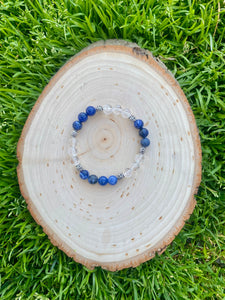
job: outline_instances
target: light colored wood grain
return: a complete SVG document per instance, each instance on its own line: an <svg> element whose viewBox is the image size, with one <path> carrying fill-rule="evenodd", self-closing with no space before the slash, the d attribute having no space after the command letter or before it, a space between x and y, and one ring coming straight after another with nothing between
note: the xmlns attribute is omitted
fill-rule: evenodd
<svg viewBox="0 0 225 300"><path fill-rule="evenodd" d="M162 63L154 58L150 52L139 48L136 44L120 40L108 40L95 43L81 51L59 70L41 94L27 120L18 144L17 155L19 160L18 177L21 191L36 222L41 225L53 244L57 246L74 259L90 268L101 266L112 271L135 266L154 257L156 252L162 253L180 231L194 209L195 203L194 195L201 181L201 150L199 136L194 117L188 102L178 83ZM77 114L89 105L102 105L107 103L129 108L135 116L143 119L150 132L151 146L147 149L142 167L130 178L121 180L117 186L109 186L91 185L80 179L71 162L70 145L71 124L77 118ZM99 113L87 122L77 138L78 147L81 163L95 174L107 176L121 171L132 163L139 148L139 136L130 121L114 115L104 115Z"/></svg>

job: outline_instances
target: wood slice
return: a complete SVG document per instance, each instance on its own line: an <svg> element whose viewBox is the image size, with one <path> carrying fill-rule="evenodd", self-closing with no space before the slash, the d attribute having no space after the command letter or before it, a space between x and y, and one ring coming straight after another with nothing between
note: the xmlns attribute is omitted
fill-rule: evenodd
<svg viewBox="0 0 225 300"><path fill-rule="evenodd" d="M195 203L194 195L201 181L201 149L199 135L191 108L178 83L162 62L152 56L150 52L140 48L135 44L121 40L108 40L94 43L76 55L65 64L50 81L38 99L27 120L18 144L17 153L19 162L18 175L21 192L26 200L29 210L36 222L42 226L52 243L61 249L69 256L91 269L97 266L113 271L136 266L154 257L156 252L161 254L180 231L194 209ZM79 112L83 111L89 105L97 106L105 104L120 105L131 110L136 117L143 119L150 132L151 146L146 150L144 162L131 178L120 180L116 186L91 185L86 181L81 180L71 161L71 138L72 124ZM119 116L98 113L87 122L77 137L77 148L82 165L95 174L107 175L119 173L131 164L139 150L140 137L130 121Z"/></svg>

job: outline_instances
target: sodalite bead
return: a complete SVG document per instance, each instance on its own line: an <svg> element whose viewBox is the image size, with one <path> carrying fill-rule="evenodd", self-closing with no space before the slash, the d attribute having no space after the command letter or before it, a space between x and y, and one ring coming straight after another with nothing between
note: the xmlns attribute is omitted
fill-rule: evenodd
<svg viewBox="0 0 225 300"><path fill-rule="evenodd" d="M83 112L79 113L78 118L78 119L80 122L84 122L87 121L88 117L86 113Z"/></svg>
<svg viewBox="0 0 225 300"><path fill-rule="evenodd" d="M139 129L143 129L142 128L144 124L142 120L138 119L134 121L134 124L135 128Z"/></svg>
<svg viewBox="0 0 225 300"><path fill-rule="evenodd" d="M142 128L141 130L140 128L139 135L144 138L148 136L149 132L146 128Z"/></svg>
<svg viewBox="0 0 225 300"><path fill-rule="evenodd" d="M84 180L88 178L89 174L90 173L86 170L82 170L81 172L80 170L80 178Z"/></svg>
<svg viewBox="0 0 225 300"><path fill-rule="evenodd" d="M117 182L117 177L113 175L111 175L108 179L108 183L111 185L115 185Z"/></svg>
<svg viewBox="0 0 225 300"><path fill-rule="evenodd" d="M81 129L82 128L82 124L78 121L74 121L73 123L73 127L76 131Z"/></svg>
<svg viewBox="0 0 225 300"><path fill-rule="evenodd" d="M96 108L92 106L88 106L86 109L86 114L89 116L93 116L96 112Z"/></svg>
<svg viewBox="0 0 225 300"><path fill-rule="evenodd" d="M96 184L98 181L98 177L95 175L90 175L88 178L88 182L91 184Z"/></svg>
<svg viewBox="0 0 225 300"><path fill-rule="evenodd" d="M147 138L143 138L141 141L141 145L144 147L148 147L150 144L150 140Z"/></svg>
<svg viewBox="0 0 225 300"><path fill-rule="evenodd" d="M107 184L108 182L108 181L107 177L103 176L101 176L98 180L99 184L103 186Z"/></svg>

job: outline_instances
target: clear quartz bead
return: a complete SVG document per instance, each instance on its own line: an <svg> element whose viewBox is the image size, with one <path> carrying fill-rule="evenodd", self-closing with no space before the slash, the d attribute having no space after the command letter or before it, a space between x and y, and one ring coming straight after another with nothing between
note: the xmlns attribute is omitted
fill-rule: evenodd
<svg viewBox="0 0 225 300"><path fill-rule="evenodd" d="M137 170L140 166L138 162L134 162L131 167L132 172L133 171Z"/></svg>
<svg viewBox="0 0 225 300"><path fill-rule="evenodd" d="M116 105L113 109L112 107L112 111L115 115L119 115L122 111L122 109L120 105Z"/></svg>
<svg viewBox="0 0 225 300"><path fill-rule="evenodd" d="M80 163L79 158L77 156L73 156L73 162L75 166L79 165Z"/></svg>
<svg viewBox="0 0 225 300"><path fill-rule="evenodd" d="M123 175L124 173L124 177L128 178L132 176L132 170L129 168L128 168L124 171Z"/></svg>
<svg viewBox="0 0 225 300"><path fill-rule="evenodd" d="M71 149L71 153L73 157L77 155L76 144L76 138L73 138L72 141Z"/></svg>
<svg viewBox="0 0 225 300"><path fill-rule="evenodd" d="M136 155L135 158L135 162L140 163L143 159L144 158L143 154L140 153Z"/></svg>
<svg viewBox="0 0 225 300"><path fill-rule="evenodd" d="M112 106L107 104L108 105L104 105L103 108L103 112L108 115L112 113Z"/></svg>
<svg viewBox="0 0 225 300"><path fill-rule="evenodd" d="M128 118L132 115L131 114L130 110L126 108L127 109L122 110L122 114L121 112L123 118Z"/></svg>
<svg viewBox="0 0 225 300"><path fill-rule="evenodd" d="M76 157L77 155L77 150L74 146L71 150L71 153L73 157Z"/></svg>
<svg viewBox="0 0 225 300"><path fill-rule="evenodd" d="M77 141L75 137L73 138L72 139L72 143L71 141L72 148L75 148L76 144Z"/></svg>

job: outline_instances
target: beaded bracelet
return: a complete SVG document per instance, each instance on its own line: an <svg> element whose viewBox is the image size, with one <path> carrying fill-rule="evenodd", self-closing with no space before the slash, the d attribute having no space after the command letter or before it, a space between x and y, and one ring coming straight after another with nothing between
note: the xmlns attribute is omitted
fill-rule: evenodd
<svg viewBox="0 0 225 300"><path fill-rule="evenodd" d="M86 107L86 112L82 112L78 114L78 120L74 121L72 125L73 129L72 136L72 156L74 164L79 173L81 179L85 180L87 179L90 184L94 184L98 183L103 186L107 184L114 185L120 180L125 177L131 177L133 171L138 169L142 160L144 156L145 150L150 144L150 140L147 137L149 133L148 129L144 128L144 122L140 119L136 119L131 113L128 109L122 109L120 105L113 107L113 109L111 105L106 105L100 106L95 107L91 106ZM133 122L135 128L139 130L139 134L142 138L140 142L141 146L139 153L136 156L134 162L130 168L125 169L125 171L117 175L112 175L108 177L104 176L97 177L96 175L89 175L89 172L82 167L80 163L79 159L77 155L76 142L76 137L79 131L82 129L83 123L87 121L89 117L94 116L96 112L103 112L107 115L113 113L117 115L121 114L123 118L127 118Z"/></svg>

